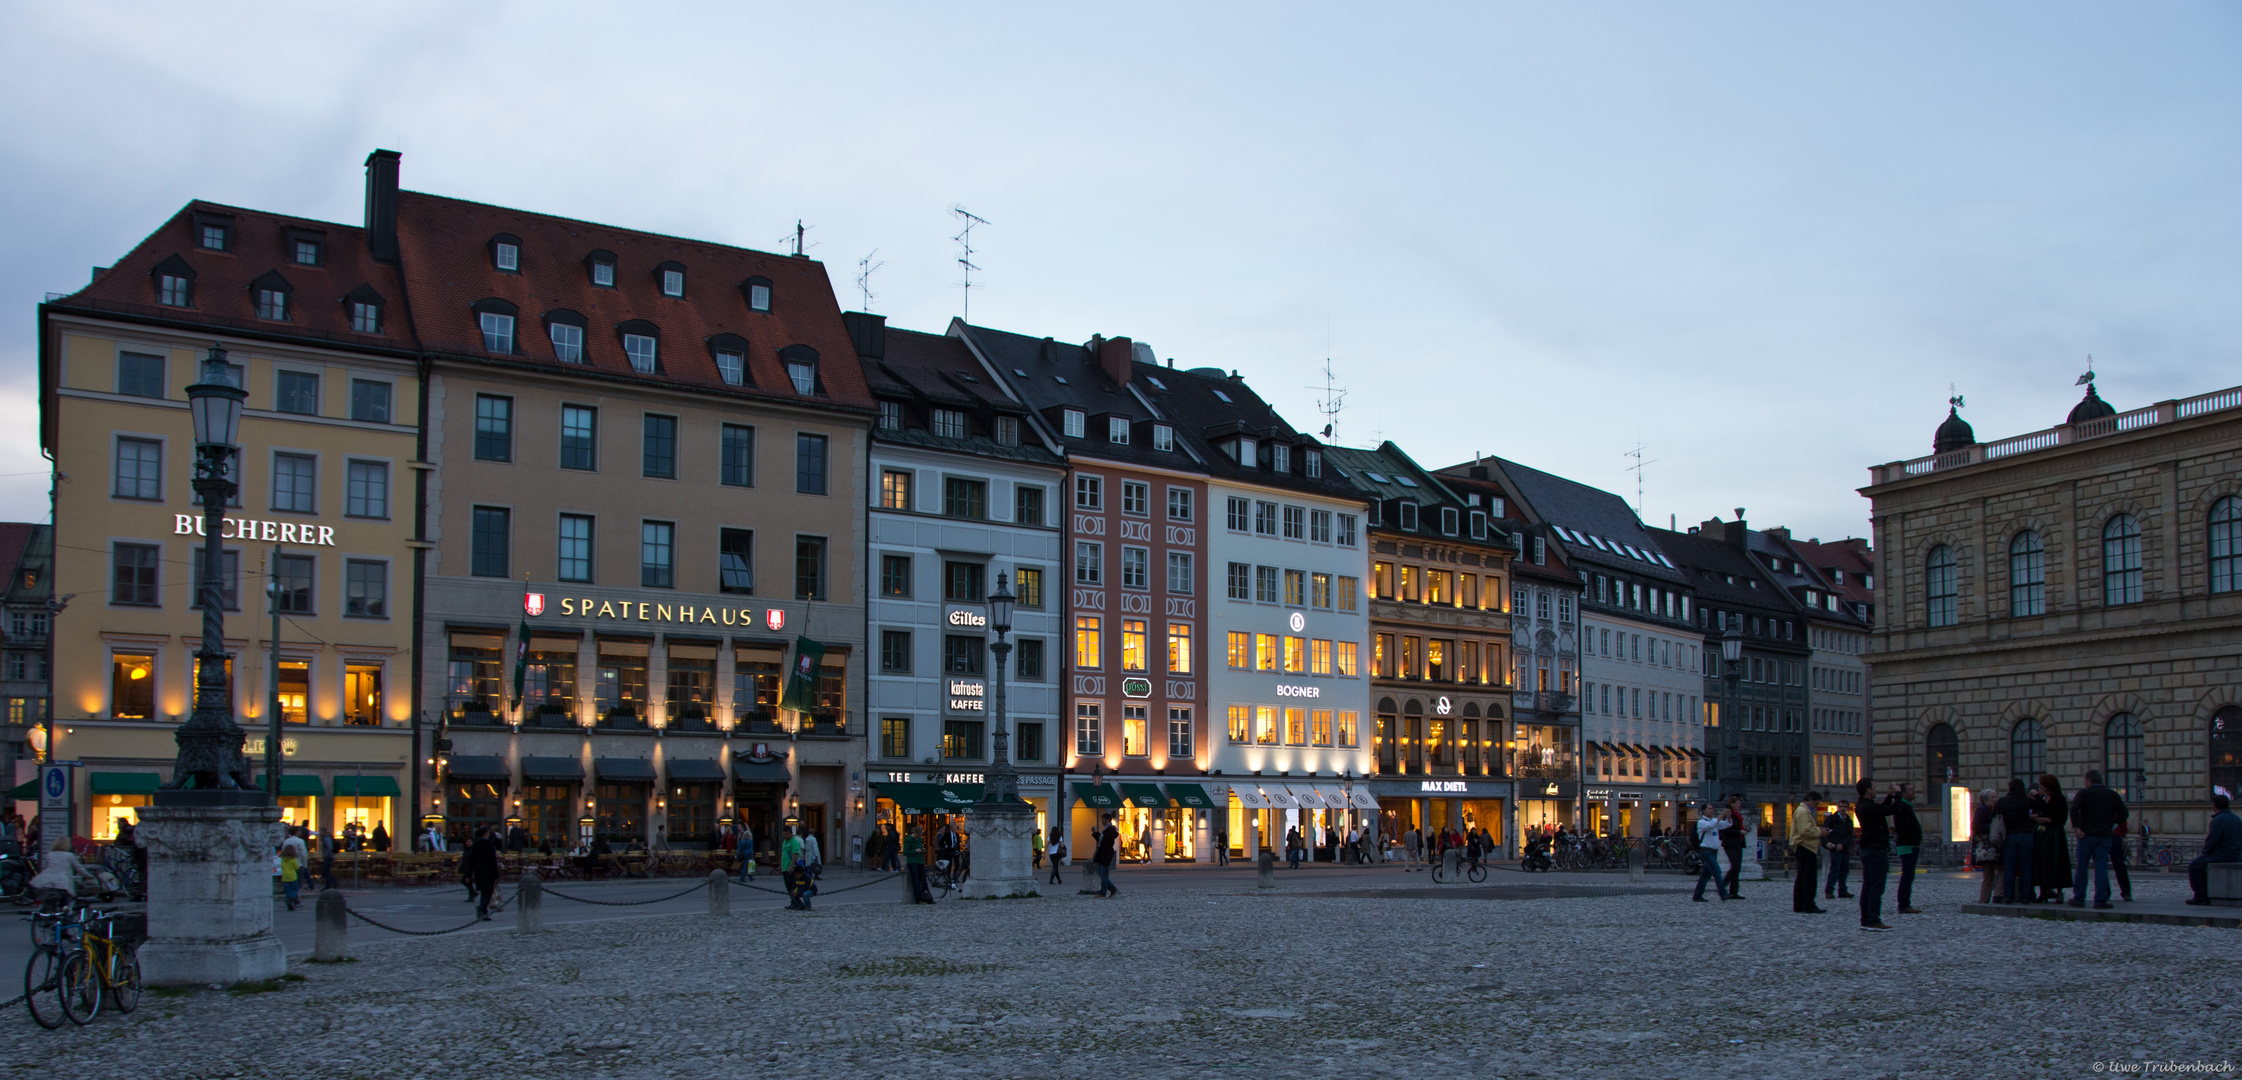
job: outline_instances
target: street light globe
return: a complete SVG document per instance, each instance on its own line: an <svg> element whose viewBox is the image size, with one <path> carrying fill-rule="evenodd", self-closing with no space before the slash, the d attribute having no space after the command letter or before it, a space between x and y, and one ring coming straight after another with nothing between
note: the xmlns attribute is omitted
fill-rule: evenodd
<svg viewBox="0 0 2242 1080"><path fill-rule="evenodd" d="M1724 661L1731 664L1737 663L1740 659L1743 642L1742 633L1732 624L1723 635L1721 647Z"/></svg>
<svg viewBox="0 0 2242 1080"><path fill-rule="evenodd" d="M991 630L1000 636L1010 631L1017 597L1008 590L1008 573L1000 572L995 589L987 598Z"/></svg>
<svg viewBox="0 0 2242 1080"><path fill-rule="evenodd" d="M186 388L189 403L195 442L203 446L232 446L236 444L246 391L234 383L224 348L213 344L202 366L200 380Z"/></svg>

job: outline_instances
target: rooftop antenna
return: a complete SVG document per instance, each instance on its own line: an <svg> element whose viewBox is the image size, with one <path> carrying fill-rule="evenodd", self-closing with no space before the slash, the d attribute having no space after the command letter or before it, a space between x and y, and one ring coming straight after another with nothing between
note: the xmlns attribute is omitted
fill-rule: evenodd
<svg viewBox="0 0 2242 1080"><path fill-rule="evenodd" d="M1637 498L1635 510L1639 518L1642 513L1644 501L1643 491L1644 470L1647 465L1656 463L1658 459L1645 460L1643 455L1647 445L1638 442L1636 446L1622 455L1634 458L1636 462L1626 468L1635 473L1637 482Z"/></svg>
<svg viewBox="0 0 2242 1080"><path fill-rule="evenodd" d="M2083 385L2092 387L2096 377L2093 367L2093 359L2090 353L2087 358L2087 371L2079 377L2074 385Z"/></svg>
<svg viewBox="0 0 2242 1080"><path fill-rule="evenodd" d="M861 296L861 310L871 313L876 295L870 286L871 275L884 266L884 262L872 262L877 253L876 247L858 262L858 273L855 280Z"/></svg>
<svg viewBox="0 0 2242 1080"><path fill-rule="evenodd" d="M953 204L948 213L963 223L962 230L951 238L959 245L960 255L956 260L961 268L961 288L963 296L961 303L961 319L970 323L970 290L974 285L970 274L981 269L970 260L974 250L971 244L971 232L978 226L989 224L987 220L966 210L962 205Z"/></svg>
<svg viewBox="0 0 2242 1080"><path fill-rule="evenodd" d="M806 227L799 218L795 229L780 238L779 243L783 245L791 244L792 248L791 254L796 257L805 257L807 247L806 240Z"/></svg>
<svg viewBox="0 0 2242 1080"><path fill-rule="evenodd" d="M1956 384L1950 382L1950 406L1955 410L1965 406L1964 397L1957 390Z"/></svg>
<svg viewBox="0 0 2242 1080"><path fill-rule="evenodd" d="M1308 386L1312 390L1321 390L1323 394L1317 405L1317 410L1324 415L1327 422L1322 431L1322 438L1328 443L1336 445L1338 441L1337 423L1339 414L1345 407L1344 401L1347 390L1335 386L1335 374L1331 359L1327 356L1323 369L1324 381L1322 387Z"/></svg>

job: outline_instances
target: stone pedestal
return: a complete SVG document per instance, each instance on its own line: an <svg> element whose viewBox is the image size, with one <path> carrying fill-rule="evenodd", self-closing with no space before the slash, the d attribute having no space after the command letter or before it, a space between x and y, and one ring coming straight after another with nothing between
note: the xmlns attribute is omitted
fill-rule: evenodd
<svg viewBox="0 0 2242 1080"><path fill-rule="evenodd" d="M1763 864L1758 860L1761 852L1760 839L1755 817L1748 817L1744 848L1742 854L1742 862L1739 880L1763 881L1767 879Z"/></svg>
<svg viewBox="0 0 2242 1080"><path fill-rule="evenodd" d="M1032 863L1032 837L1036 827L1033 806L1023 803L977 803L964 812L971 845L971 874L962 885L961 894L968 899L1019 897L1037 891Z"/></svg>
<svg viewBox="0 0 2242 1080"><path fill-rule="evenodd" d="M148 938L138 954L144 981L150 987L224 985L277 978L286 972L285 949L273 932L272 856L279 839L279 809L265 804L263 793L228 791L159 793L158 804L139 811L135 842L148 851ZM165 796L202 796L194 801Z"/></svg>

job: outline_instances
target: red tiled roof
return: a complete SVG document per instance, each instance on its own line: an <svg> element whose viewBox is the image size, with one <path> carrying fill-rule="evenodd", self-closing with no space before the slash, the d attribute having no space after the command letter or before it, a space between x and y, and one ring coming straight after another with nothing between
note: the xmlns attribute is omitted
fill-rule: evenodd
<svg viewBox="0 0 2242 1080"><path fill-rule="evenodd" d="M313 338L347 344L410 350L412 345L395 268L372 260L359 227L244 209L196 200L191 202L83 290L53 303L62 307L77 307L200 324L246 333ZM368 285L386 302L383 335L366 335L351 331L344 295ZM161 306L154 268L176 255L193 270L191 308ZM250 283L269 272L277 272L293 288L286 322L258 318ZM200 247L195 229L198 213L231 218L231 249L223 252ZM304 266L290 260L287 230L293 228L322 234L323 264Z"/></svg>
<svg viewBox="0 0 2242 1080"><path fill-rule="evenodd" d="M412 287L414 326L425 350L469 358L486 357L473 304L486 299L505 300L517 308L517 354L504 360L563 372L586 369L625 379L869 410L874 406L824 268L818 261L666 236L408 191L399 193L399 250ZM585 364L563 363L554 357L543 316L564 308L585 318ZM659 372L647 376L633 372L622 349L618 326L641 319L658 327ZM735 387L722 382L708 341L727 332L747 340L750 387ZM809 400L794 393L778 352L795 344L816 350L823 394ZM519 273L500 271L493 264L491 240L506 233L520 240ZM616 264L614 288L592 285L587 257L596 250L613 253ZM662 296L655 269L666 262L680 264L687 278L683 298ZM752 311L742 286L751 276L769 279L773 293L769 312Z"/></svg>

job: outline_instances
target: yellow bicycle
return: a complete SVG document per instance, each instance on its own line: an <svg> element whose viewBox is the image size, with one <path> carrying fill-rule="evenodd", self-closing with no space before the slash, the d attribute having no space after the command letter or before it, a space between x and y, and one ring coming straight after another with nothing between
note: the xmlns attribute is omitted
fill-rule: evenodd
<svg viewBox="0 0 2242 1080"><path fill-rule="evenodd" d="M100 915L87 921L79 938L78 947L64 961L60 977L62 1010L73 1023L87 1025L98 1015L105 1001L112 1001L120 1014L130 1014L138 1005L143 988L135 950L119 940L115 915Z"/></svg>

